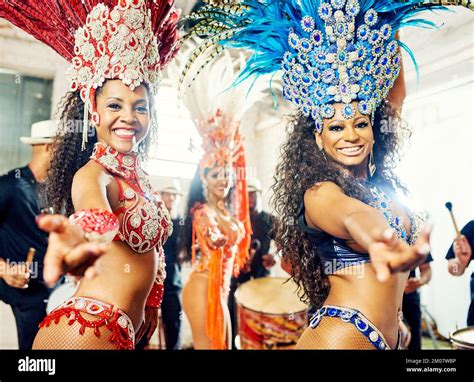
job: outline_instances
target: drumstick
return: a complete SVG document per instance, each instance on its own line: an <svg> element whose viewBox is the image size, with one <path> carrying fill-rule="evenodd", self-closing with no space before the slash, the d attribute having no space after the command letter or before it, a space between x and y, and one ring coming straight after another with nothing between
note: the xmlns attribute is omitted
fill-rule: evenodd
<svg viewBox="0 0 474 382"><path fill-rule="evenodd" d="M35 253L35 248L30 247L29 250L26 261L26 265L28 270L33 261Z"/></svg>
<svg viewBox="0 0 474 382"><path fill-rule="evenodd" d="M461 234L458 227L457 223L452 210L452 204L451 202L447 202L445 205L449 212L456 232L456 237L460 237L461 235Z"/></svg>

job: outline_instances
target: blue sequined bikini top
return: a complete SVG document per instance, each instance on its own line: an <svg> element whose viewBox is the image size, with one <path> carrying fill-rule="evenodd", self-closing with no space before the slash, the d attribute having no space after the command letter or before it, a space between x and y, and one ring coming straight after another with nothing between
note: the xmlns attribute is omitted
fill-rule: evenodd
<svg viewBox="0 0 474 382"><path fill-rule="evenodd" d="M369 254L356 251L347 245L346 240L338 238L318 229L308 226L304 214L304 203L302 203L300 211L297 218L299 227L302 231L307 233L312 248L317 248L317 254L321 261L325 274L332 274L344 268L351 266L359 265L370 262ZM369 204L381 212L389 224L396 232L398 237L406 240L408 244L412 245L415 241L415 234L409 235L404 226L402 217L393 215L392 202L388 195L373 184L365 183L366 188L370 191L372 197ZM412 214L408 213L412 233L416 232L415 220Z"/></svg>

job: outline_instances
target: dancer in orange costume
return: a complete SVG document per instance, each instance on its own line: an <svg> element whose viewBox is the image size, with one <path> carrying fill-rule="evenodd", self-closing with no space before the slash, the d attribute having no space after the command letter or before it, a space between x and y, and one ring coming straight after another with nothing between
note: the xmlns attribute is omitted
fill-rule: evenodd
<svg viewBox="0 0 474 382"><path fill-rule="evenodd" d="M228 54L221 59L209 66L182 94L183 103L188 107L202 137L204 154L192 185L188 201L187 218L182 245L193 260L193 271L183 290L183 309L190 322L195 349L231 349L231 323L227 303L231 276L238 274L248 255L251 231L249 214L246 178L246 165L242 138L239 132L240 118L250 100L246 99L244 90L225 92L234 77L239 60L243 63L241 55L236 61Z"/></svg>

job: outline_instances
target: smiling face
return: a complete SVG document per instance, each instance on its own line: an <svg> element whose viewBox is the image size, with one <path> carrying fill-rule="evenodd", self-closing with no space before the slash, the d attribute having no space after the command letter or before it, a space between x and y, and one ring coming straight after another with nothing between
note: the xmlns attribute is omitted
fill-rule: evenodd
<svg viewBox="0 0 474 382"><path fill-rule="evenodd" d="M259 196L257 191L250 191L248 192L249 208L250 212L253 212L257 210L258 202L258 198Z"/></svg>
<svg viewBox="0 0 474 382"><path fill-rule="evenodd" d="M232 167L215 167L207 172L205 176L205 180L207 184L207 188L209 197L213 197L219 200L225 199L229 193L232 186L232 176L231 178L232 171Z"/></svg>
<svg viewBox="0 0 474 382"><path fill-rule="evenodd" d="M335 161L346 167L358 167L362 166L367 167L367 163L368 157L372 150L374 143L374 136L370 119L368 116L360 114L355 103L353 105L356 111L356 115L351 119L345 119L342 114L343 104L334 104L335 110L335 114L333 118L324 120L324 127L322 133L316 133L316 140L318 147L323 149L326 154Z"/></svg>
<svg viewBox="0 0 474 382"><path fill-rule="evenodd" d="M124 153L129 153L145 138L148 133L150 122L150 106L148 90L144 85L139 86L133 91L120 80L108 80L98 93L96 100L97 106L97 111L100 117L100 121L97 130L98 140L104 142L118 151Z"/></svg>

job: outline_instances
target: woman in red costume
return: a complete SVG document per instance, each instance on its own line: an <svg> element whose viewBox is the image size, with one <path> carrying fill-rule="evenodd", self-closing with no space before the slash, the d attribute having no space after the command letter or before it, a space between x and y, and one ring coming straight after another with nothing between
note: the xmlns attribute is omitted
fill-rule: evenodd
<svg viewBox="0 0 474 382"><path fill-rule="evenodd" d="M58 140L50 174L50 196L56 211L69 216L55 215L38 218L39 227L50 233L49 244L45 259L44 280L53 285L64 272L83 277L75 294L51 312L42 322L33 347L37 349L134 349L135 340L155 322L163 291L164 261L162 245L173 229L166 208L154 198L141 164L156 128L153 107L153 101L161 71L177 51L176 23L179 16L171 0L146 1L142 0L88 1L77 2L50 0L42 2L16 0L1 4L0 15L47 44L72 63L68 73L72 82L70 91L63 100L61 117L62 133ZM77 121L83 122L81 128L77 129Z"/></svg>

